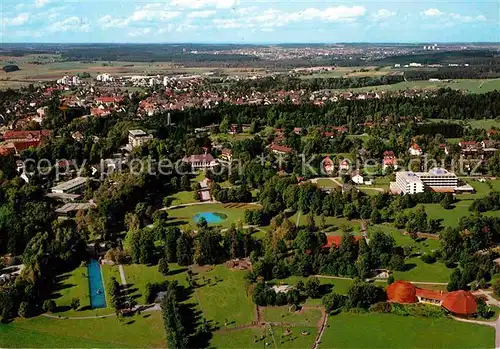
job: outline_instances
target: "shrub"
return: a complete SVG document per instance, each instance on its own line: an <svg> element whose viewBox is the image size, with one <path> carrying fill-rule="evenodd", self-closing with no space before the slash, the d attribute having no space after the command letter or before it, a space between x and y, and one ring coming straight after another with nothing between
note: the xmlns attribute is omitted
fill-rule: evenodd
<svg viewBox="0 0 500 349"><path fill-rule="evenodd" d="M274 303L278 306L282 306L287 304L287 294L283 292L278 292L276 296L276 303Z"/></svg>
<svg viewBox="0 0 500 349"><path fill-rule="evenodd" d="M388 313L392 312L392 307L391 303L387 302L379 302L374 304L370 307L370 311L372 312L381 313Z"/></svg>
<svg viewBox="0 0 500 349"><path fill-rule="evenodd" d="M56 309L56 304L54 300L45 300L42 306L43 311L45 312L49 312L53 313Z"/></svg>
<svg viewBox="0 0 500 349"><path fill-rule="evenodd" d="M429 254L424 254L421 256L421 260L425 263L428 264L432 264L436 262L436 258L433 255Z"/></svg>
<svg viewBox="0 0 500 349"><path fill-rule="evenodd" d="M29 308L29 304L26 302L21 302L18 312L19 316L25 318L29 317L30 312Z"/></svg>
<svg viewBox="0 0 500 349"><path fill-rule="evenodd" d="M350 313L357 314L362 314L367 312L367 310L363 308L360 308L356 307L355 308L351 308L346 312Z"/></svg>

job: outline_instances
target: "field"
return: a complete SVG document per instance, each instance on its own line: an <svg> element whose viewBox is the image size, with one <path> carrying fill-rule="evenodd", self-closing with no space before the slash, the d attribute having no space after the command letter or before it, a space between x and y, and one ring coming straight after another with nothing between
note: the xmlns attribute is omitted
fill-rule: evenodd
<svg viewBox="0 0 500 349"><path fill-rule="evenodd" d="M477 120L462 120L464 121L468 124L474 129L483 129L487 130L492 128L495 127L500 127L500 120L494 119L481 119ZM432 122L453 123L457 123L461 122L461 120L439 119L428 119L428 121Z"/></svg>
<svg viewBox="0 0 500 349"><path fill-rule="evenodd" d="M390 314L347 314L343 313L336 316L329 317L327 328L323 336L320 348L433 348L493 348L495 335L494 329L486 326L463 323L454 320L443 318L406 317Z"/></svg>
<svg viewBox="0 0 500 349"><path fill-rule="evenodd" d="M37 347L41 348L54 347L65 348L84 347L88 348L105 347L110 348L115 347L165 347L166 343L162 320L160 312L152 312L125 319L121 321L114 316L98 319L76 320L63 320L40 317L25 320L17 319L12 323L0 326L0 347Z"/></svg>
<svg viewBox="0 0 500 349"><path fill-rule="evenodd" d="M229 227L230 225L239 221L243 222L244 218L244 213L246 209L255 209L259 206L248 204L199 204L201 205L184 206L186 207L175 208L167 210L170 219L173 224L180 225L191 225L194 229L195 225L193 216L201 212L215 212L224 214L228 217L218 225L225 227Z"/></svg>
<svg viewBox="0 0 500 349"><path fill-rule="evenodd" d="M194 269L200 287L195 289L195 297L205 317L208 321L212 321L219 326L224 327L225 322L227 322L227 328L231 327L250 324L254 319L254 309L251 297L247 294L245 276L247 272L241 271L234 271L230 270L224 266L215 266L211 271L201 267L199 270Z"/></svg>
<svg viewBox="0 0 500 349"><path fill-rule="evenodd" d="M357 92L380 91L392 91L414 89L425 89L429 90L443 88L449 88L467 91L471 93L485 93L500 89L500 79L483 80L477 79L460 79L450 82L440 82L418 81L407 81L389 85L383 85L349 89L350 91Z"/></svg>
<svg viewBox="0 0 500 349"><path fill-rule="evenodd" d="M329 71L318 72L314 72L308 75L301 75L300 78L303 79L326 78L354 77L369 76L367 77L376 76L380 76L387 75L391 67L386 67L378 69L376 66L364 66L362 67L335 67L335 70Z"/></svg>

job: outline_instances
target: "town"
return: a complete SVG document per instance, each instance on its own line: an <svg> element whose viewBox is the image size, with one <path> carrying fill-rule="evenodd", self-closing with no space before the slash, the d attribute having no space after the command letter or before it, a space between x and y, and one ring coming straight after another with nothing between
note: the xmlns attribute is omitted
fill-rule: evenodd
<svg viewBox="0 0 500 349"><path fill-rule="evenodd" d="M422 42L406 44L347 43L327 44L71 44L7 43L1 47L0 110L0 348L130 347L209 348L500 348L500 74L497 43ZM160 13L162 21L182 14L145 6L131 19L103 17L101 26L122 28ZM421 16L457 19L465 26L482 18L422 9ZM332 10L304 9L304 14L321 23ZM202 22L214 14L191 10L189 19ZM396 16L396 11L382 10L371 15L372 20ZM288 14L276 30L298 20L298 14ZM90 26L72 34L83 35L94 30ZM351 20L334 17L347 27ZM252 19L237 23L251 27ZM213 12L224 11L220 2Z"/></svg>

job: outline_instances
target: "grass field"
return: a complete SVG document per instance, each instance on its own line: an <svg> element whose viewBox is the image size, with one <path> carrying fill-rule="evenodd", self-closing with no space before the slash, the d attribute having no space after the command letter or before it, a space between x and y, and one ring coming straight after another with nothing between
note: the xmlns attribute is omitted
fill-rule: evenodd
<svg viewBox="0 0 500 349"><path fill-rule="evenodd" d="M94 348L99 347L166 347L164 328L159 311L134 316L120 321L114 316L105 318L84 320L63 320L40 317L24 320L19 318L7 325L0 325L0 347L38 347L42 348L53 347L67 348L82 347Z"/></svg>
<svg viewBox="0 0 500 349"><path fill-rule="evenodd" d="M210 344L212 348L223 348L246 349L279 348L296 348L298 349L311 348L315 338L316 328L310 327L291 327L291 335L283 336L287 328L279 326L273 326L272 331L273 335L271 335L269 328L250 328L229 332L215 332ZM303 336L303 332L309 333Z"/></svg>
<svg viewBox="0 0 500 349"><path fill-rule="evenodd" d="M224 214L228 217L219 224L214 224L224 227L228 227L232 224L244 220L244 213L246 209L255 209L259 207L257 205L241 204L199 204L201 205L186 206L184 207L171 209L167 211L172 223L178 225L191 225L194 229L195 225L193 216L201 212L215 212Z"/></svg>
<svg viewBox="0 0 500 349"><path fill-rule="evenodd" d="M321 178L316 181L317 186L321 188L337 188L339 187L332 179L328 178Z"/></svg>
<svg viewBox="0 0 500 349"><path fill-rule="evenodd" d="M320 309L310 308L304 309L299 312L290 312L287 306L282 306L280 307L266 307L262 308L263 317L266 322L279 322L293 324L301 324L307 327L312 327L317 326L321 318L321 313Z"/></svg>
<svg viewBox="0 0 500 349"><path fill-rule="evenodd" d="M327 328L323 336L320 348L490 348L494 347L494 340L495 336L494 329L490 327L464 323L445 318L406 317L390 314L350 314L342 313L336 316L329 317Z"/></svg>
<svg viewBox="0 0 500 349"><path fill-rule="evenodd" d="M249 324L254 320L254 309L252 299L247 293L245 275L246 271L234 271L229 269L224 266L215 266L212 270L208 270L201 268L193 270L197 273L196 278L200 287L195 289L195 296L204 315L208 321L212 321L223 328L226 321L228 324L227 328Z"/></svg>

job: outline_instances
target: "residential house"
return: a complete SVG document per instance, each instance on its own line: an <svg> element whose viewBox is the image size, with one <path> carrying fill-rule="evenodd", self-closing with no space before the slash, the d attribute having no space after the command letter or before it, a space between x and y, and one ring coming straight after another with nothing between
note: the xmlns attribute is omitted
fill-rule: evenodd
<svg viewBox="0 0 500 349"><path fill-rule="evenodd" d="M204 154L200 155L192 155L188 157L183 158L183 162L190 164L193 170L204 169L213 169L218 163L213 157L211 154Z"/></svg>
<svg viewBox="0 0 500 349"><path fill-rule="evenodd" d="M409 154L412 156L421 156L423 153L422 149L418 144L414 143L409 149Z"/></svg>
<svg viewBox="0 0 500 349"><path fill-rule="evenodd" d="M356 170L351 177L351 180L355 183L359 185L365 184L364 183L364 178L361 174L359 170Z"/></svg>
<svg viewBox="0 0 500 349"><path fill-rule="evenodd" d="M331 175L334 173L335 169L334 163L332 159L328 156L322 160L322 168L325 174Z"/></svg>
<svg viewBox="0 0 500 349"><path fill-rule="evenodd" d="M342 171L348 171L350 168L350 164L348 160L347 159L343 159L340 164L339 169Z"/></svg>
<svg viewBox="0 0 500 349"><path fill-rule="evenodd" d="M397 169L397 160L395 156L393 151L385 151L383 154L383 170L385 170L390 167Z"/></svg>
<svg viewBox="0 0 500 349"><path fill-rule="evenodd" d="M232 159L232 151L231 149L223 148L221 152L221 158L227 161L231 161Z"/></svg>
<svg viewBox="0 0 500 349"><path fill-rule="evenodd" d="M273 153L283 155L290 154L293 150L292 148L285 146L276 144L272 143L274 144L271 144L270 149Z"/></svg>
<svg viewBox="0 0 500 349"><path fill-rule="evenodd" d="M153 139L153 135L147 133L141 130L129 130L128 145L129 149L130 149L144 145L144 144Z"/></svg>

